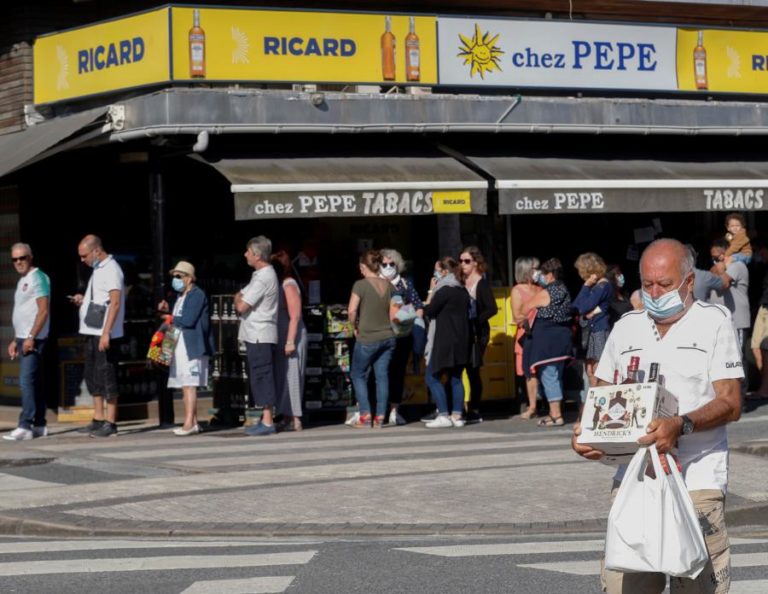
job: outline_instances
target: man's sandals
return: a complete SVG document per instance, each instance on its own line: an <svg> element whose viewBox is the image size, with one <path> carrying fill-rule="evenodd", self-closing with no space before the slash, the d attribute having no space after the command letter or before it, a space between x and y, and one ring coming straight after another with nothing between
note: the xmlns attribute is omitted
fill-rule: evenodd
<svg viewBox="0 0 768 594"><path fill-rule="evenodd" d="M540 427L547 427L562 426L564 425L564 421L563 417L554 418L550 415L546 415L546 416L539 420L537 424Z"/></svg>

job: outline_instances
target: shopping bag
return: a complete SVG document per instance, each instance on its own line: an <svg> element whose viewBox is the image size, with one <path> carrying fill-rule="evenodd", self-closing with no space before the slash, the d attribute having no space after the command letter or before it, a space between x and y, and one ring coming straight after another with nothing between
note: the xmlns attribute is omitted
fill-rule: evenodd
<svg viewBox="0 0 768 594"><path fill-rule="evenodd" d="M609 514L605 548L605 568L622 572L658 572L677 577L696 578L708 562L709 557L695 508L676 464L668 464L668 474L663 468L655 445L639 448L629 464L615 500ZM653 469L653 478L646 474L648 455Z"/></svg>
<svg viewBox="0 0 768 594"><path fill-rule="evenodd" d="M170 366L175 348L181 333L181 329L172 325L173 316L169 315L164 317L162 324L152 336L147 354L147 358L154 363L164 366Z"/></svg>

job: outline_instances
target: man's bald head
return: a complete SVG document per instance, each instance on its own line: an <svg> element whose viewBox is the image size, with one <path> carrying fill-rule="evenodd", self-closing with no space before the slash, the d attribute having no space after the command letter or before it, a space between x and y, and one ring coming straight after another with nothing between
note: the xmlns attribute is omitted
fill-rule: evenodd
<svg viewBox="0 0 768 594"><path fill-rule="evenodd" d="M89 250L93 250L97 248L102 249L102 243L101 239L97 236L92 234L88 234L81 240L80 245Z"/></svg>
<svg viewBox="0 0 768 594"><path fill-rule="evenodd" d="M644 251L640 260L640 274L642 279L644 276L644 270L651 264L655 266L662 265L669 262L675 262L681 279L683 279L694 271L695 263L694 258L690 250L682 243L677 240L669 238L664 238L653 241Z"/></svg>

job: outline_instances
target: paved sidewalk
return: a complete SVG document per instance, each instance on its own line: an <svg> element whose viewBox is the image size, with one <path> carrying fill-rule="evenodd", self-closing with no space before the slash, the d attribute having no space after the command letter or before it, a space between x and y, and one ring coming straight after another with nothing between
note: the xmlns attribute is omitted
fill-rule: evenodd
<svg viewBox="0 0 768 594"><path fill-rule="evenodd" d="M528 422L515 419L486 422L459 430L428 430L420 423L380 430L354 430L343 426L323 427L264 438L246 437L240 428L181 438L148 425L123 425L117 438L93 439L75 432L72 426L53 425L50 437L27 442L0 442L0 534L137 536L166 535L322 536L457 534L508 534L603 531L608 512L608 495L613 468L579 459L570 449L570 428L540 429ZM768 458L733 450L727 512L730 525L766 524L768 516ZM768 426L768 415L755 420Z"/></svg>

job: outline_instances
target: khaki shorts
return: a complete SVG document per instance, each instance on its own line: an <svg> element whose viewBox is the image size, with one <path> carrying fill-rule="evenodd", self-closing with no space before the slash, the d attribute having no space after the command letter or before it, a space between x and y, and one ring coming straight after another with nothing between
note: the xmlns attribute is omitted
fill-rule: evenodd
<svg viewBox="0 0 768 594"><path fill-rule="evenodd" d="M730 548L725 525L724 508L725 496L721 490L700 490L689 492L697 512L710 556L710 561L695 580L684 578L670 578L670 594L728 594L730 587L731 575ZM610 594L662 594L666 586L666 575L658 573L624 573L606 570L601 561L601 583L603 592ZM615 499L619 483L615 481L610 500Z"/></svg>
<svg viewBox="0 0 768 594"><path fill-rule="evenodd" d="M762 345L763 341L768 337L768 308L761 306L758 310L754 323L751 341L751 349L763 349L768 350L768 343Z"/></svg>

